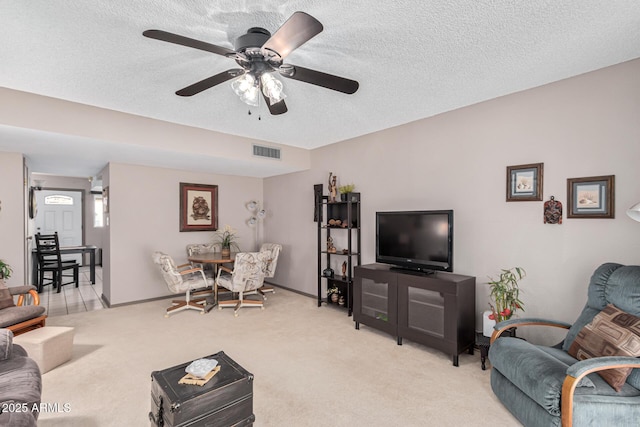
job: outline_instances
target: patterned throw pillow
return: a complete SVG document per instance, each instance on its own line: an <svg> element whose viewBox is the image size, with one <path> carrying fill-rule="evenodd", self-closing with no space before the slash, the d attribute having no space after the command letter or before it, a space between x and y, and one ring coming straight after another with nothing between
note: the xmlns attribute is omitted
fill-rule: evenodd
<svg viewBox="0 0 640 427"><path fill-rule="evenodd" d="M623 356L640 357L640 318L623 311L610 304L595 316L591 323L585 326L578 334L569 350L569 354L579 360L605 356ZM617 391L621 389L631 371L631 367L599 371L600 376Z"/></svg>
<svg viewBox="0 0 640 427"><path fill-rule="evenodd" d="M0 280L0 309L2 309L15 306L15 304L12 296L4 281L5 280Z"/></svg>

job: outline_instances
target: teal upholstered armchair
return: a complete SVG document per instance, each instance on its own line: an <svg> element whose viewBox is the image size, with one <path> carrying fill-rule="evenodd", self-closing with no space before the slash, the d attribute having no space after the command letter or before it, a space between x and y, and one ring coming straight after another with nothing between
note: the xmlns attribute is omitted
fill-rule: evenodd
<svg viewBox="0 0 640 427"><path fill-rule="evenodd" d="M640 266L625 266L608 262L596 269L590 280L587 303L574 325L543 319L512 319L496 324L488 359L492 362L491 385L494 393L516 418L526 426L640 426L640 313ZM517 338L499 337L507 328L527 325L543 325L568 329L568 333L562 343L553 347L539 346Z"/></svg>

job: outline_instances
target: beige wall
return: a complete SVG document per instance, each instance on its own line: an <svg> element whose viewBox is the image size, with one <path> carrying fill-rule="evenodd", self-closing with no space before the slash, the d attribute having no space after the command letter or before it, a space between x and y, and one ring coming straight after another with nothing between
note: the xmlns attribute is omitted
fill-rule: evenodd
<svg viewBox="0 0 640 427"><path fill-rule="evenodd" d="M526 314L571 321L585 302L585 287L593 268L605 261L638 264L640 225L626 217L624 210L640 200L640 172L634 163L640 156L640 81L640 59L619 65L312 151L310 170L264 180L115 163L102 170L103 184L111 188L110 225L103 230L105 296L114 305L167 295L168 291L151 260L151 253L158 249L184 260L186 243L210 241L211 232L179 232L178 191L180 181L220 185L220 225L229 224L240 229L242 249L253 249L258 242L269 241L282 243L284 247L274 282L310 294L316 293L316 226L313 219L313 184L326 182L330 170L339 176L339 183L355 183L363 198L363 263L374 262L374 229L375 211L409 209L455 209L454 271L478 277L477 312L486 309L486 278L504 267L522 266L530 273L523 285ZM566 206L566 178L614 174L616 178L616 219L566 219L563 225L543 225L542 202L505 203L505 166L544 161L544 200L553 195ZM25 197L22 154L0 152L0 237L0 256L11 263L16 271L10 285L23 282ZM255 242L254 231L244 224L249 215L243 204L252 199L263 200L268 215L263 224L264 237Z"/></svg>
<svg viewBox="0 0 640 427"><path fill-rule="evenodd" d="M26 215L24 193L27 187L23 178L23 156L19 153L0 152L0 258L12 267L13 271L11 278L7 280L7 286L18 286L24 284L26 279L25 270L25 219Z"/></svg>
<svg viewBox="0 0 640 427"><path fill-rule="evenodd" d="M104 240L104 258L109 260L103 268L104 292L108 301L113 305L153 298L168 295L169 291L157 267L152 261L152 252L157 251L169 253L179 265L186 262L186 245L190 243L208 243L213 237L212 232L179 232L179 182L219 185L219 227L229 224L238 231L240 249L252 251L255 247L255 232L245 224L250 215L244 206L249 200L262 200L262 179L191 172L187 171L111 163L102 174L104 187L109 187L109 215L108 238Z"/></svg>
<svg viewBox="0 0 640 427"><path fill-rule="evenodd" d="M522 284L526 315L549 317L569 321L574 319L586 301L586 285L593 270L603 262L637 263L640 252L640 224L629 219L625 213L627 208L640 200L640 169L636 164L640 156L640 59L598 71L315 150L312 154L312 170L264 179L265 198L272 211L272 218L267 223L265 239L283 243L285 250L274 282L310 294L316 294L316 225L313 221L313 184L326 182L330 171L338 175L338 185L354 182L362 196L362 261L367 264L375 261L375 211L387 210L430 209L455 209L454 271L477 277L477 313L487 309L486 279L502 269L521 265L529 274ZM567 219L566 178L615 175L615 219ZM544 162L544 201L553 196L565 205L563 225L543 225L543 202L505 202L506 166Z"/></svg>

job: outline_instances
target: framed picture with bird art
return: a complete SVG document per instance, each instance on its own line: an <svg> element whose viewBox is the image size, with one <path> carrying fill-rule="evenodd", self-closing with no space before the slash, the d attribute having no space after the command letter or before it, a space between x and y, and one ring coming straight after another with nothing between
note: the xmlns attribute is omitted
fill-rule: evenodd
<svg viewBox="0 0 640 427"><path fill-rule="evenodd" d="M180 183L180 231L215 231L218 227L218 185L212 185L185 183Z"/></svg>

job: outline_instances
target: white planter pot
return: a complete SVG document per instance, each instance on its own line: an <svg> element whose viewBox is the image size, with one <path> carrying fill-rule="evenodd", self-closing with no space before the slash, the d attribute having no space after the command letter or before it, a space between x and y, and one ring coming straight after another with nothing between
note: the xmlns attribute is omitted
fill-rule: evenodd
<svg viewBox="0 0 640 427"><path fill-rule="evenodd" d="M494 330L493 327L495 326L496 322L497 321L489 319L489 316L492 312L488 310L488 311L483 312L483 335L490 338Z"/></svg>

